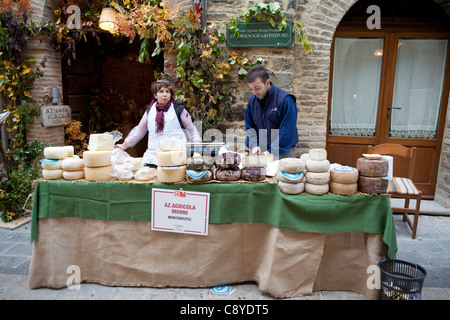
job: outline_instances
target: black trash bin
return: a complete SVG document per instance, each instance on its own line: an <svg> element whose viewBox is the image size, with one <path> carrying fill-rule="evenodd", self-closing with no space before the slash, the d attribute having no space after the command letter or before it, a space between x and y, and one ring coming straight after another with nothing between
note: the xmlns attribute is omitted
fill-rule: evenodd
<svg viewBox="0 0 450 320"><path fill-rule="evenodd" d="M381 291L381 300L420 300L424 280L427 274L425 269L417 264L402 260L398 260L384 259L379 262L378 265L380 269Z"/></svg>

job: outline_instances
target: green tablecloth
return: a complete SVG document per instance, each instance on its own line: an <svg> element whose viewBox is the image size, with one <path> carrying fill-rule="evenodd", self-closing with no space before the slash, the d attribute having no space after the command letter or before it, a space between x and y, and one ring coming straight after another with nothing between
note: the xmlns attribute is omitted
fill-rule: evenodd
<svg viewBox="0 0 450 320"><path fill-rule="evenodd" d="M150 222L151 216L151 188L171 189L176 190L182 188L186 191L210 192L210 203L209 224L227 224L235 222L248 223L266 223L278 228L298 231L319 233L348 232L382 233L384 242L388 245L388 256L395 259L397 248L395 226L388 197L384 195L367 195L359 194L348 196L329 194L319 196L307 194L293 195L282 194L276 183L212 183L195 185L191 184L134 183L70 181L60 180L42 180L37 183L34 198L31 231L31 243L38 237L38 219L57 217L75 217L85 219Z"/></svg>

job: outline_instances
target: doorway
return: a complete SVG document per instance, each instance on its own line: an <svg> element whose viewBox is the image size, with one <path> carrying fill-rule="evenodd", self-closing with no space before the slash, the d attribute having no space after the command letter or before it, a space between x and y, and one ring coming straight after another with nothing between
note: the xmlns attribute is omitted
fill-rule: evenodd
<svg viewBox="0 0 450 320"><path fill-rule="evenodd" d="M354 167L358 158L367 151L367 146L385 143L395 143L418 149L414 181L423 193L424 197L430 199L434 197L449 91L449 38L448 17L442 9L432 1L359 1L353 6L342 20L335 33L332 49L327 138L327 148L330 161ZM372 4L378 5L381 13L381 29L369 29L366 24L367 17L366 8ZM395 174L400 176L406 174L402 169L401 163L394 163Z"/></svg>

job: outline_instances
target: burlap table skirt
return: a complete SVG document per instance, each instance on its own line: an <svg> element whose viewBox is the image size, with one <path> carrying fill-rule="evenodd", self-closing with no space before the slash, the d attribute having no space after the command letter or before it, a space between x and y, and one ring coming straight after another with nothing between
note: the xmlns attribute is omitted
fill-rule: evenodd
<svg viewBox="0 0 450 320"><path fill-rule="evenodd" d="M366 283L369 275L366 271L369 265L374 265L387 256L387 246L383 243L381 234L348 233L309 233L279 229L263 223L235 223L220 225L210 225L208 236L191 235L152 231L148 222L116 221L107 221L73 218L46 218L39 221L39 236L34 244L30 267L29 286L33 289L42 287L55 288L66 287L69 276L68 267L74 265L80 268L81 282L97 283L110 286L179 287L207 287L251 281L257 283L260 290L278 298L312 295L313 290L341 290L358 292L370 299L378 299L380 290L368 289Z"/></svg>

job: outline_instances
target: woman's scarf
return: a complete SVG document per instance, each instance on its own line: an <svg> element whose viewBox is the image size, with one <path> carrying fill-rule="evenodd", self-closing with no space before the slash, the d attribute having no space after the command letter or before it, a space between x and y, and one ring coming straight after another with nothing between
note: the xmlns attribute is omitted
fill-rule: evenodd
<svg viewBox="0 0 450 320"><path fill-rule="evenodd" d="M157 101L155 105L156 109L157 112L155 122L156 120L156 133L160 133L163 132L164 128L164 112L167 112L170 107L172 103L175 104L175 100L173 99L171 99L165 104L160 105Z"/></svg>

